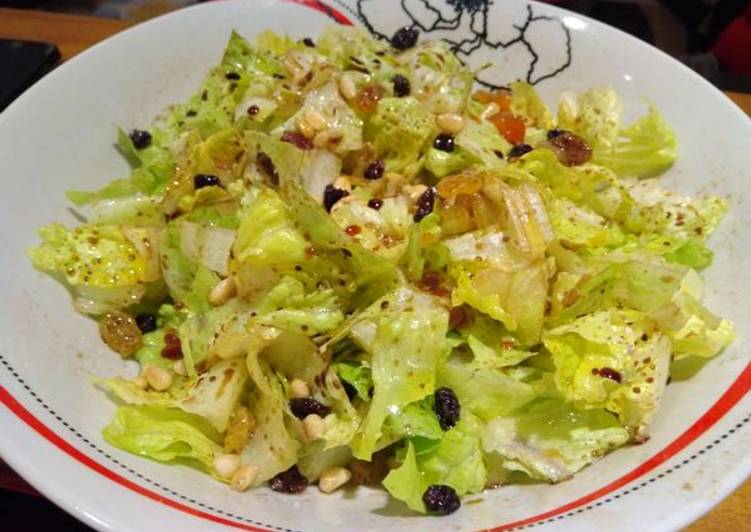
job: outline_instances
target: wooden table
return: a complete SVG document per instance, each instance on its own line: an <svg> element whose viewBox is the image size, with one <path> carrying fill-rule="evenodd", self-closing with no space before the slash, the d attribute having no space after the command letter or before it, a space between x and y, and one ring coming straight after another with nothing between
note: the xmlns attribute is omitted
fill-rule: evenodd
<svg viewBox="0 0 751 532"><path fill-rule="evenodd" d="M11 38L52 42L58 46L64 61L107 37L128 27L126 22L105 19L27 11L0 8L0 38ZM749 480L719 505L698 521L685 530L692 532L710 532L732 530L740 531L749 529L751 521L751 480ZM34 491L8 469L0 466L0 486L13 487L18 490ZM747 113L751 116L751 94L727 93L730 98Z"/></svg>

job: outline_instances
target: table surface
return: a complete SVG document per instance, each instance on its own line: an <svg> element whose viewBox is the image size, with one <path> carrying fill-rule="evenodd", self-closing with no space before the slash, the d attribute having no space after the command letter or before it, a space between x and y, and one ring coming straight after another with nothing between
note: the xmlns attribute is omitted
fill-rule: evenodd
<svg viewBox="0 0 751 532"><path fill-rule="evenodd" d="M96 43L128 27L128 23L115 20L0 8L0 38L10 38L42 41L55 43L59 48L63 61L67 60ZM751 522L751 480L749 480L720 504L697 522L685 529L689 532L710 532L730 530L746 530ZM30 493L35 491L0 463L0 486ZM728 92L727 95L747 114L751 115L751 94L745 94Z"/></svg>

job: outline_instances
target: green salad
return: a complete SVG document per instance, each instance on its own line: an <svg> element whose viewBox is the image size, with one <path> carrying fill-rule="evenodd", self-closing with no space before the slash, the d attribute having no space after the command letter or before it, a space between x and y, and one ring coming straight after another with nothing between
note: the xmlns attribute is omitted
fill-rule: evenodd
<svg viewBox="0 0 751 532"><path fill-rule="evenodd" d="M403 28L389 41L375 40L362 30L335 26L313 42L263 32L252 44L233 33L222 59L187 102L173 106L149 128L118 131L117 144L133 171L96 191L71 191L68 195L87 223L71 229L56 223L40 229L41 244L29 251L33 265L67 285L76 310L97 320L103 341L121 356L139 363L137 376L95 380L118 405L102 436L113 446L156 461L192 466L239 491L266 485L279 492L298 493L314 482L326 494L344 486L378 484L415 512L447 514L459 509L461 496L516 482L560 482L620 446L645 441L675 367L715 356L734 339L734 327L704 307L701 272L713 259L706 241L728 209L718 197L686 198L663 189L657 179L678 157L675 134L654 106L632 124L621 121L621 99L611 88L595 88L579 94L563 93L555 115L530 85L517 81L500 90L475 90L473 73L441 42L418 42L417 30Z"/></svg>

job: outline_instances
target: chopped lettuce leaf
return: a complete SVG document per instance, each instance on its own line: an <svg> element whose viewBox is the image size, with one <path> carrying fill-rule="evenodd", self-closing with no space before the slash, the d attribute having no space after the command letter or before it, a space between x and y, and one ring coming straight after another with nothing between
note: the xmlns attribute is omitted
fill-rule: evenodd
<svg viewBox="0 0 751 532"><path fill-rule="evenodd" d="M354 445L354 455L361 459L369 459L375 449L383 424L391 411L397 410L432 393L435 385L436 366L448 351L445 337L448 325L448 312L431 299L416 307L421 300L414 298L416 308L396 312L385 310L376 321L376 333L372 348L371 362L374 393L370 408L365 419L360 440Z"/></svg>
<svg viewBox="0 0 751 532"><path fill-rule="evenodd" d="M627 127L620 129L612 145L605 148L594 150L593 162L609 168L618 175L622 177L630 176L643 178L658 175L671 167L677 158L677 142L675 133L654 106L650 106L650 110L646 115Z"/></svg>
<svg viewBox="0 0 751 532"><path fill-rule="evenodd" d="M619 129L621 124L622 104L620 97L612 88L592 88L580 94L565 92L561 94L558 112L558 127L573 132L584 138L595 150L611 150L615 147L619 134Z"/></svg>
<svg viewBox="0 0 751 532"><path fill-rule="evenodd" d="M541 129L548 130L553 127L553 119L552 115L545 104L531 85L524 82L519 81L510 84L511 92L511 99L510 110L516 115L523 117L529 126Z"/></svg>
<svg viewBox="0 0 751 532"><path fill-rule="evenodd" d="M366 126L366 140L372 142L378 158L384 161L387 171L401 173L407 176L411 176L417 173L421 166L421 154L436 131L433 115L413 97L387 97L380 100L375 112Z"/></svg>
<svg viewBox="0 0 751 532"><path fill-rule="evenodd" d="M105 440L114 446L132 453L161 461L174 461L180 459L188 459L188 463L192 465L197 464L207 471L213 472L213 457L221 451L218 434L209 424L197 416L174 409L151 406L122 406L117 409L114 419L102 432Z"/></svg>
<svg viewBox="0 0 751 532"><path fill-rule="evenodd" d="M428 486L438 484L451 486L460 495L480 492L486 487L487 475L480 439L481 424L475 417L469 415L459 421L455 427L446 433L440 443L425 453L418 455L412 442L408 443L407 450L401 465L390 472L382 483L392 496L406 503L408 507L421 513L426 512L422 497Z"/></svg>

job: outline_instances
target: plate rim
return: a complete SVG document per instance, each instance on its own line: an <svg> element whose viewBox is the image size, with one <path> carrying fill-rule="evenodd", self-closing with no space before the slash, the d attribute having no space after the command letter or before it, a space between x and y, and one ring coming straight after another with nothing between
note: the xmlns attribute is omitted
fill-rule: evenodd
<svg viewBox="0 0 751 532"><path fill-rule="evenodd" d="M630 475L629 473L596 491L597 495L590 494L554 509L523 519L497 526L490 529L496 531L533 526L557 520L559 515L569 515L568 512L620 489L673 458L690 444L713 427L720 419L727 419L732 410L751 388L751 363L749 363L716 401L700 419L666 447L670 447L717 407L718 403L723 402L723 407L715 419L681 447L646 471L602 493L604 489ZM674 66L683 68L685 73L692 76L694 82L702 84L705 90L711 90L723 101L717 105L729 106L742 120L748 119L741 109L718 89L696 73L660 50L618 29L585 16L554 6L533 1L513 0L517 3L538 6L544 5L545 9L562 17L573 16L593 25L600 31L614 31L620 33L619 37L629 40L633 44L640 47L642 52L653 54L658 51L663 60L671 61ZM159 23L162 18L176 16L174 11L127 29L100 42L81 53L56 69L33 86L0 115L0 127L16 113L15 109L20 108L19 103L33 97L39 90L45 90L50 83L54 83L59 71L65 71L67 66L93 54L117 39L128 38L136 31L142 31L147 26ZM733 491L751 474L751 462L745 461L744 466L733 471L732 480L726 477L716 494L703 500L696 510L686 516L679 515L663 523L678 527L697 519ZM0 402L29 428L44 436L39 431L37 426L56 436L52 430L24 407L24 403L15 397L0 383ZM89 513L76 506L63 502L58 493L53 493L50 485L40 481L31 480L32 484L51 500L80 519L95 527L101 526ZM333 9L320 0L273 0L279 2L296 4L321 10L321 6L329 10ZM100 464L92 458L78 450L66 440L57 436L63 444L111 474L103 474L111 480L110 475L120 476ZM17 463L0 438L0 453L6 461L16 469ZM228 526L239 526L248 530L273 530L279 528L273 525L264 525L271 528L257 528L252 525L228 522ZM173 501L172 502L187 509L187 513L199 517L204 517L194 513L206 513ZM18 376L17 381L21 384L48 410L52 412ZM29 467L22 467L21 475L27 478L34 476ZM149 498L164 503L165 497L154 492ZM11 374L16 372L0 355L0 359ZM182 10L197 10L206 7L199 4ZM734 401L728 402L723 400L732 390ZM648 459L634 469L638 469L657 455L662 454L662 450L654 456ZM139 488L145 488L123 477L119 477ZM587 501L572 507L571 505L589 497L593 497ZM18 406L27 414L19 415ZM741 419L744 414L740 411L736 419ZM348 20L346 16L339 14L344 20ZM225 519L207 514L212 518ZM751 132L751 121L747 122ZM747 423L748 415L742 422ZM56 442L46 439L57 446ZM555 519L547 521L551 516Z"/></svg>

